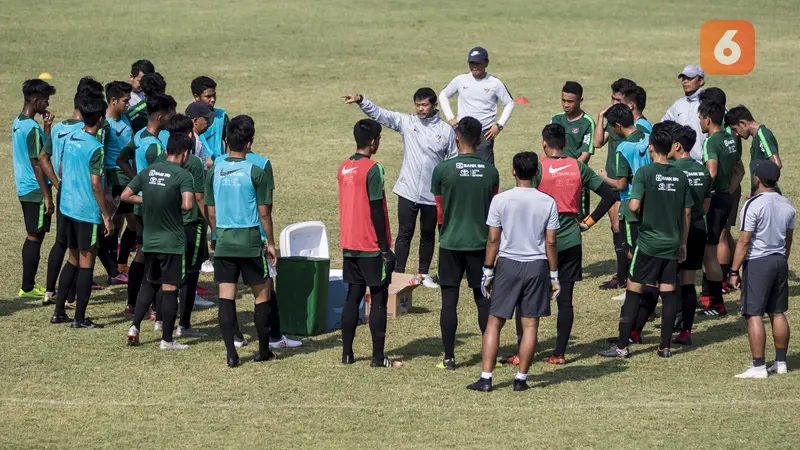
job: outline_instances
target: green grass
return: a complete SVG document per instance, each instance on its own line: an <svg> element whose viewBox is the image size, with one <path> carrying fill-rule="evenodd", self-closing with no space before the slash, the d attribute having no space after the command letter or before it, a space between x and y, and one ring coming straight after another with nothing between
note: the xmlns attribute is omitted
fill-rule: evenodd
<svg viewBox="0 0 800 450"><path fill-rule="evenodd" d="M155 333L145 329L142 348L125 348L124 288L94 294L89 315L110 326L98 331L76 331L47 323L52 309L14 298L19 287L22 214L14 194L9 127L0 127L0 148L8 162L0 167L3 244L0 255L0 447L128 447L141 444L169 448L217 448L488 447L761 447L797 448L800 443L795 410L800 404L797 372L763 381L733 380L749 361L744 324L737 316L698 322L693 347L666 361L655 357L656 334L648 327L645 343L628 362L610 361L594 356L615 332L620 305L595 287L612 273L614 262L607 222L585 234L585 280L576 287L576 322L567 367L554 368L535 363L531 377L536 389L517 396L508 385L515 371L505 366L496 373L497 392L482 396L463 389L479 375L480 339L470 293L462 293L457 356L462 367L452 374L433 368L440 356L438 291L416 290L414 314L389 322L387 352L410 363L399 370L370 370L365 359L348 368L338 365L340 337L335 333L307 339L302 350L281 352L278 361L227 370L214 309L197 312L195 324L212 335L184 352L158 352ZM503 189L513 185L509 164L516 151L540 149L539 130L559 108L559 89L566 79L580 80L585 90L585 109L594 116L608 102L610 81L626 75L648 89L647 116L655 122L681 92L676 76L684 65L698 62L699 28L708 19L748 19L756 25L758 44L756 69L746 77L709 77L709 84L725 88L731 104L744 103L777 134L786 168L781 184L787 196L797 198L794 142L800 138L792 108L798 91L796 25L800 16L793 1L646 1L503 2L355 1L169 1L142 3L60 1L40 3L6 0L0 13L0 114L9 124L21 106L20 83L46 70L60 93L50 101L58 121L69 116L76 80L88 73L103 81L126 79L132 60L152 58L182 108L190 99L189 80L203 73L218 80L218 105L233 114L251 114L257 123L256 151L272 158L276 175L275 229L303 220L323 220L329 227L332 249L338 249L335 168L353 151L351 125L363 116L357 108L342 105L339 95L362 91L383 107L410 112L412 91L426 84L438 90L465 69L464 58L470 47L481 44L491 51L491 68L517 96L526 95L532 104L519 107L495 146ZM402 150L400 137L388 130L377 158L385 165L389 188L399 172ZM555 317L543 320L538 355L553 350ZM239 305L246 335L253 335L250 299L246 295ZM368 329L358 329L356 354L364 359L370 350ZM43 247L39 278L42 285L52 233ZM513 331L504 331L501 355L513 350ZM590 164L599 170L606 159L601 149ZM800 355L790 348L789 365L800 368ZM791 280L792 307L797 307L798 281ZM332 267L340 266L340 256L334 251ZM396 197L389 195L390 211L396 208ZM728 309L738 308L730 295ZM201 280L213 289L210 276ZM249 358L253 345L241 353Z"/></svg>

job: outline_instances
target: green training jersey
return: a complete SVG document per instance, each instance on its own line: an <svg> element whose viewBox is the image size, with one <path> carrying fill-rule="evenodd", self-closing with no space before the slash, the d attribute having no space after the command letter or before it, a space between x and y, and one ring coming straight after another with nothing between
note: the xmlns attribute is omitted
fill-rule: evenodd
<svg viewBox="0 0 800 450"><path fill-rule="evenodd" d="M488 236L488 227L486 223L491 202L499 187L499 174L495 166L484 161L474 154L460 154L455 157L441 162L433 169L431 190L435 197L441 196L442 220L440 236L440 248L459 251L472 251L485 249Z"/></svg>
<svg viewBox="0 0 800 450"><path fill-rule="evenodd" d="M143 199L142 215L144 227L143 232L143 251L150 253L175 254L184 254L185 248L185 234L183 225L182 194L188 192L194 193L195 189L191 175L180 166L168 161L152 164L133 178L128 187L135 192L140 192Z"/></svg>
<svg viewBox="0 0 800 450"><path fill-rule="evenodd" d="M565 128L566 134L567 144L563 150L566 156L577 159L584 153L594 154L595 150L594 143L595 121L587 114L583 113L582 116L574 120L569 120L564 112L552 116L550 123L558 124Z"/></svg>
<svg viewBox="0 0 800 450"><path fill-rule="evenodd" d="M559 222L560 226L557 232L557 251L559 252L582 244L581 232L578 219L579 214L559 212ZM576 161L579 170L581 183L583 190L588 189L596 192L604 182L589 166L580 161ZM543 172L541 163L539 163L539 169L537 175L533 181L533 187L538 189L542 180Z"/></svg>
<svg viewBox="0 0 800 450"><path fill-rule="evenodd" d="M613 179L617 178L616 167L616 151L619 143L623 138L614 132L611 126L606 125L605 130L608 134L607 149L607 157L605 169L608 177Z"/></svg>
<svg viewBox="0 0 800 450"><path fill-rule="evenodd" d="M774 155L779 154L778 145L777 141L773 133L763 124L759 126L756 134L752 136L752 140L750 150L750 166L751 194L755 192L756 188L753 175L753 161L769 160ZM780 192L776 185L776 191Z"/></svg>
<svg viewBox="0 0 800 450"><path fill-rule="evenodd" d="M366 177L367 191L369 201L374 201L383 200L385 195L384 180L384 169L381 164L376 163L369 170ZM376 257L380 255L380 252L359 251L346 249L342 249L344 257ZM357 160L367 158L367 155L356 154L351 156L350 160ZM271 179L271 164L269 173Z"/></svg>
<svg viewBox="0 0 800 450"><path fill-rule="evenodd" d="M677 251L680 245L683 213L685 208L693 207L692 191L689 186L688 179L682 170L671 164L652 163L639 169L634 177L630 198L640 200L640 223L638 229L638 238L636 244L636 253L640 251L648 256L673 260L677 260Z"/></svg>
<svg viewBox="0 0 800 450"><path fill-rule="evenodd" d="M712 187L711 177L706 167L690 157L686 157L671 162L672 165L683 171L687 178L692 196L693 205L691 208L691 216L692 220L703 220L705 216L704 205L704 201L711 197Z"/></svg>
<svg viewBox="0 0 800 450"><path fill-rule="evenodd" d="M724 130L721 130L709 136L703 141L703 163L706 164L711 160L717 160L717 172L712 184L715 191L720 192L729 192L734 170L738 163L741 159L741 155L737 152L735 139Z"/></svg>
<svg viewBox="0 0 800 450"><path fill-rule="evenodd" d="M148 119L148 115L146 105L146 101L144 100L132 107L125 113L130 123L130 125L134 134L143 128L147 127Z"/></svg>
<svg viewBox="0 0 800 450"><path fill-rule="evenodd" d="M204 163L195 155L189 154L182 168L188 172L192 177L194 189L192 193L204 193L205 189L205 172ZM184 225L195 225L203 223L205 219L202 212L199 207L198 203L195 201L191 210L183 212L183 221ZM157 156L157 162L167 162L167 153L163 152Z"/></svg>

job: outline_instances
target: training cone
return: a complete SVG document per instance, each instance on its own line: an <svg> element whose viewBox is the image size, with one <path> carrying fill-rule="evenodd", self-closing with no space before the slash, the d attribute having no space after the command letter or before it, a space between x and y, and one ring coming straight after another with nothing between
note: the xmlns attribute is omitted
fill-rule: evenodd
<svg viewBox="0 0 800 450"><path fill-rule="evenodd" d="M516 99L515 102L517 104L528 104L530 103L528 99L527 98L523 96Z"/></svg>
<svg viewBox="0 0 800 450"><path fill-rule="evenodd" d="M52 75L51 74L47 72L42 72L38 77L39 79L44 80L50 80L52 79Z"/></svg>

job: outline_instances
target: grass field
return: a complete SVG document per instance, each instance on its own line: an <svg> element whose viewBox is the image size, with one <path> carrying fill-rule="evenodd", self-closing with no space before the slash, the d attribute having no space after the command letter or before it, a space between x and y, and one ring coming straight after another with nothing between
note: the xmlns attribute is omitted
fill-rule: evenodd
<svg viewBox="0 0 800 450"><path fill-rule="evenodd" d="M29 2L5 0L0 15L0 114L8 125L0 128L0 150L7 160L0 168L1 229L0 270L0 447L323 448L381 447L408 448L564 447L599 448L799 448L796 408L800 407L800 380L796 372L762 381L732 379L747 366L749 353L743 320L733 314L724 319L698 321L692 347L665 361L655 357L656 335L651 327L630 361L603 360L595 355L615 332L620 305L595 287L610 276L614 265L607 223L601 223L584 236L585 280L576 287L576 323L566 366L558 368L535 364L530 374L536 388L518 396L509 387L515 369L501 367L494 378L501 389L486 396L463 389L479 375L480 339L470 293L462 292L456 373L434 369L440 357L439 291L416 290L414 314L389 322L387 351L410 364L399 370L370 370L366 358L370 351L368 328L360 327L356 341L357 365L339 366L340 338L337 332L308 339L299 351L281 351L278 361L227 370L214 309L195 313L196 326L212 334L183 352L158 352L157 335L145 327L142 348L125 348L124 288L94 293L89 315L108 327L96 331L49 325L51 308L15 298L20 282L20 249L24 239L21 210L14 192L9 125L21 107L21 82L48 70L59 92L50 102L57 121L69 117L76 80L88 73L103 81L127 78L132 60L151 58L182 109L190 99L189 81L199 74L211 75L219 84L217 105L233 115L247 113L257 121L256 151L272 159L276 176L275 229L303 220L324 220L331 234L332 267L339 267L335 169L353 150L351 127L363 114L338 99L344 93L363 92L382 107L411 112L411 94L421 85L438 90L466 68L466 51L477 44L488 48L495 72L516 96L526 95L532 104L519 106L495 146L503 189L512 187L511 156L520 150L540 150L539 130L560 107L559 90L566 79L583 83L586 109L593 116L608 103L610 82L624 75L648 90L647 115L654 123L682 92L676 76L685 64L698 63L699 29L709 19L748 19L756 26L758 43L756 70L744 77L708 77L708 85L725 88L730 104L744 103L777 134L786 168L781 184L787 197L797 199L796 149L791 143L800 140L793 99L800 86L796 24L800 17L795 0L621 1L584 0L541 4L526 1L456 2L345 0L94 2ZM399 172L402 152L400 137L387 130L377 159L384 164L389 188ZM538 355L547 355L555 341L555 317L542 321ZM252 335L251 302L248 295L238 304L246 335ZM55 235L49 234L43 247L38 283L44 284L46 257ZM503 335L501 355L513 351L514 333L508 326ZM799 306L800 282L791 281L792 308ZM790 347L789 366L800 369L800 354ZM604 148L590 163L597 170L605 163ZM737 310L734 296L727 297L728 310ZM256 349L252 345L241 353L244 360ZM390 211L396 209L396 197L389 195ZM215 290L209 275L201 282Z"/></svg>

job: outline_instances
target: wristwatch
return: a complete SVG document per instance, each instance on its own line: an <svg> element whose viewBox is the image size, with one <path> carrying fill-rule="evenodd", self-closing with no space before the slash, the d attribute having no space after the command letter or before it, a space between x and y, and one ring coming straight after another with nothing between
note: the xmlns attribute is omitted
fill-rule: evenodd
<svg viewBox="0 0 800 450"><path fill-rule="evenodd" d="M497 125L499 131L502 131L504 127L501 124L497 123L496 125Z"/></svg>

